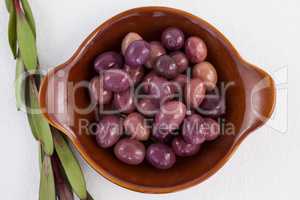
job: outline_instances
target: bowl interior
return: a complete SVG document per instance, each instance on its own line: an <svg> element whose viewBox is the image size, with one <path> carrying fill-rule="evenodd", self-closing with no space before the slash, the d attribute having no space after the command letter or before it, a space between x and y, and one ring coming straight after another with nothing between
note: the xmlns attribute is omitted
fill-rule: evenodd
<svg viewBox="0 0 300 200"><path fill-rule="evenodd" d="M213 28L203 21L193 16L176 11L160 9L140 9L137 11L129 11L119 15L106 22L93 33L83 44L77 53L64 67L69 68L68 75L68 81L76 83L83 80L90 80L95 74L93 67L93 62L96 56L105 51L112 50L120 51L120 45L123 37L129 32L136 32L143 36L147 41L160 40L160 35L162 30L170 26L178 27L184 31L186 37L193 35L199 36L206 42L208 49L208 59L216 68L220 81L225 83L234 82L235 85L230 87L226 93L226 110L225 121L233 124L235 133L239 132L241 127L245 110L245 96L243 84L237 66L235 59L231 53L232 50L228 48L226 41L222 40ZM158 170L152 167L145 162L141 165L137 166L131 166L124 164L116 159L111 151L102 149L97 146L93 137L89 134L87 129L83 129L80 125L82 119L86 119L91 122L97 121L97 117L95 113L80 114L75 111L72 116L67 113L64 114L73 119L74 124L64 128L72 132L73 141L80 145L85 155L88 155L88 159L94 163L93 166L96 170L118 183L124 183L120 185L138 186L141 188L171 188L179 185L190 184L205 178L211 173L211 169L226 155L231 148L237 134L231 135L223 135L216 140L212 142L205 143L200 154L193 157L187 158L180 158L174 167L168 170ZM88 91L85 87L76 89L74 103L79 107L84 108L90 104L90 100ZM60 122L59 118L56 118L58 124L65 125ZM69 105L71 100L67 99Z"/></svg>

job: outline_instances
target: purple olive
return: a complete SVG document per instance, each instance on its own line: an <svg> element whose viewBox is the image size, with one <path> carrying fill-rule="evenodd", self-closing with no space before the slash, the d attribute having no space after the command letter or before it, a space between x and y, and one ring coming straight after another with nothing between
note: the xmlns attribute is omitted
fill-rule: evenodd
<svg viewBox="0 0 300 200"><path fill-rule="evenodd" d="M157 58L162 55L166 54L166 50L164 48L161 44L161 43L157 41L154 41L150 42L150 57L146 64L145 64L147 68L152 69L154 65Z"/></svg>
<svg viewBox="0 0 300 200"><path fill-rule="evenodd" d="M124 71L128 73L129 77L130 77L133 84L135 84L141 81L144 75L144 68L140 67L141 68L131 68L130 66L126 65L124 67Z"/></svg>
<svg viewBox="0 0 300 200"><path fill-rule="evenodd" d="M174 78L179 74L178 72L178 68L174 60L170 56L166 55L161 55L163 56L158 57L155 63L154 68L154 69L157 74L169 79L173 79Z"/></svg>
<svg viewBox="0 0 300 200"><path fill-rule="evenodd" d="M206 137L202 130L203 128L204 120L200 115L194 114L190 116L189 115L186 119L185 117L182 128L182 134L183 138L187 143L192 144L202 144L206 139Z"/></svg>
<svg viewBox="0 0 300 200"><path fill-rule="evenodd" d="M153 144L149 146L146 153L146 157L149 163L155 167L159 169L168 169L172 167L175 163L176 161L176 157L174 153L171 148L166 145L157 143L159 144Z"/></svg>
<svg viewBox="0 0 300 200"><path fill-rule="evenodd" d="M148 94L149 94L150 90L151 83L155 76L156 77L157 77L156 73L153 71L152 71L145 76L143 81L141 85L142 85L143 89L144 92Z"/></svg>
<svg viewBox="0 0 300 200"><path fill-rule="evenodd" d="M193 68L193 78L198 78L204 81L205 85L207 90L211 90L215 88L218 78L217 73L214 67L211 63L207 62L201 62L203 63L196 64Z"/></svg>
<svg viewBox="0 0 300 200"><path fill-rule="evenodd" d="M113 115L106 115L108 116L104 116L97 125L96 134L96 140L98 145L103 148L108 148L114 145L119 139L122 136L123 132L123 124L122 120L118 117Z"/></svg>
<svg viewBox="0 0 300 200"><path fill-rule="evenodd" d="M146 78L143 84L144 88L144 91L151 95L154 98L161 100L161 102L163 102L172 98L173 98L176 91L173 89L175 89L172 83L168 81L164 78L156 75L152 75L152 73L150 76Z"/></svg>
<svg viewBox="0 0 300 200"><path fill-rule="evenodd" d="M146 121L144 117L140 114L135 112L131 113L126 117L126 118L124 122L124 128L127 134L131 136L131 138L139 140L144 141L148 140L150 133L150 131L146 123Z"/></svg>
<svg viewBox="0 0 300 200"><path fill-rule="evenodd" d="M159 110L159 104L156 99L148 98L144 98L142 99L138 102L137 109L140 113L148 117L151 117L155 115Z"/></svg>
<svg viewBox="0 0 300 200"><path fill-rule="evenodd" d="M202 102L205 96L205 86L203 81L199 79L192 79L186 84L184 94L185 92L185 100L188 107L190 106L195 109L197 109Z"/></svg>
<svg viewBox="0 0 300 200"><path fill-rule="evenodd" d="M182 73L188 68L189 64L188 60L186 56L183 52L178 51L171 53L170 57L171 56L172 57L176 64L178 68L178 72L181 73Z"/></svg>
<svg viewBox="0 0 300 200"><path fill-rule="evenodd" d="M128 74L125 72L119 69L108 69L110 70L106 70L103 75L104 75L104 81L103 79L104 85L104 89L114 92L120 92L125 91L129 88L131 84L131 80Z"/></svg>
<svg viewBox="0 0 300 200"><path fill-rule="evenodd" d="M104 89L103 86L103 78L99 76L96 76L91 80L89 88L91 96L91 98L99 103L100 105L107 104L111 101L112 97L112 92Z"/></svg>
<svg viewBox="0 0 300 200"><path fill-rule="evenodd" d="M201 145L202 144L190 144L185 141L180 137L175 137L172 142L172 146L173 150L177 156L185 157L188 156L192 156L198 153L200 149Z"/></svg>
<svg viewBox="0 0 300 200"><path fill-rule="evenodd" d="M154 126L157 130L159 132L171 133L173 131L179 128L185 117L186 113L186 105L179 101L169 101L161 106L160 110L155 116L155 122Z"/></svg>
<svg viewBox="0 0 300 200"><path fill-rule="evenodd" d="M181 89L181 90L182 95L186 84L188 80L188 77L187 76L183 74L179 74L174 80L173 82L177 83L180 89Z"/></svg>
<svg viewBox="0 0 300 200"><path fill-rule="evenodd" d="M133 41L128 47L125 54L125 58L126 64L133 68L135 68L140 67L146 63L150 57L150 44L143 40L135 40L137 41Z"/></svg>
<svg viewBox="0 0 300 200"><path fill-rule="evenodd" d="M204 134L207 141L211 141L216 139L220 134L220 126L218 122L210 118L206 118L205 117L204 122L201 132L202 130L202 134Z"/></svg>
<svg viewBox="0 0 300 200"><path fill-rule="evenodd" d="M103 70L106 70L110 68L119 68L123 66L123 61L121 55L115 52L111 51L100 54L95 60L94 65L95 70L99 73L103 72Z"/></svg>
<svg viewBox="0 0 300 200"><path fill-rule="evenodd" d="M114 153L117 158L121 161L127 164L132 165L137 165L143 162L146 153L144 152L146 151L144 146L143 143L140 142L136 140L126 138L119 141L114 148Z"/></svg>
<svg viewBox="0 0 300 200"><path fill-rule="evenodd" d="M138 40L142 40L142 37L138 34L134 32L131 32L127 34L122 41L121 47L122 53L124 56L125 54L127 49L130 44L134 41Z"/></svg>
<svg viewBox="0 0 300 200"><path fill-rule="evenodd" d="M116 109L120 112L126 113L130 113L134 111L135 110L134 97L134 93L130 89L123 92L115 93L114 96L113 103Z"/></svg>
<svg viewBox="0 0 300 200"><path fill-rule="evenodd" d="M200 113L200 114L211 117L215 118L225 114L226 108L226 103L225 96L224 94L220 94L218 90L214 89L216 90L208 91L204 99L200 105L200 108L196 110Z"/></svg>
<svg viewBox="0 0 300 200"><path fill-rule="evenodd" d="M180 29L173 27L169 27L162 33L161 40L163 45L169 50L177 50L183 47L185 40L184 34Z"/></svg>
<svg viewBox="0 0 300 200"><path fill-rule="evenodd" d="M204 41L198 37L193 36L189 38L188 38L185 44L185 52L190 62L195 64L203 62L206 59L207 55L207 49L206 45Z"/></svg>

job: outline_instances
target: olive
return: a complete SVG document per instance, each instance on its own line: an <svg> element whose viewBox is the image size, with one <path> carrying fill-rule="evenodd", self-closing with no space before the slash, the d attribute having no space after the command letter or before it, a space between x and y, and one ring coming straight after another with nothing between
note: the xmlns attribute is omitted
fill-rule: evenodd
<svg viewBox="0 0 300 200"><path fill-rule="evenodd" d="M175 130L179 128L185 117L186 113L186 105L179 101L169 101L162 105L159 112L155 115L155 122L154 126L157 131L159 132L163 132L170 133Z"/></svg>
<svg viewBox="0 0 300 200"><path fill-rule="evenodd" d="M121 48L122 54L125 55L127 49L130 44L134 41L138 40L142 40L142 37L138 34L134 32L131 32L127 34L122 41Z"/></svg>
<svg viewBox="0 0 300 200"><path fill-rule="evenodd" d="M186 56L183 52L179 51L177 51L170 54L171 58L172 57L176 64L178 68L178 72L181 73L182 73L187 69L189 64L188 60Z"/></svg>
<svg viewBox="0 0 300 200"><path fill-rule="evenodd" d="M100 105L107 104L111 101L112 97L112 92L104 89L103 86L103 80L102 76L96 76L91 80L89 88L91 96L91 98L99 103Z"/></svg>
<svg viewBox="0 0 300 200"><path fill-rule="evenodd" d="M163 31L161 38L162 44L169 50L177 50L183 47L185 40L184 33L179 29L174 27L170 27Z"/></svg>
<svg viewBox="0 0 300 200"><path fill-rule="evenodd" d="M202 131L204 122L204 120L201 116L196 114L193 114L184 119L184 120L182 128L182 134L183 138L187 143L192 144L201 144L207 139Z"/></svg>
<svg viewBox="0 0 300 200"><path fill-rule="evenodd" d="M125 54L125 60L126 64L133 68L141 67L143 65L147 62L150 57L150 44L143 40L135 40L137 41L133 41L128 47Z"/></svg>
<svg viewBox="0 0 300 200"><path fill-rule="evenodd" d="M148 94L150 91L151 83L155 76L156 77L157 77L156 73L153 71L152 71L145 76L143 81L141 85L143 87L143 91Z"/></svg>
<svg viewBox="0 0 300 200"><path fill-rule="evenodd" d="M201 145L202 144L190 144L185 141L180 137L179 136L175 138L174 138L172 142L172 146L173 150L177 156L185 157L188 156L192 156L198 153L200 149Z"/></svg>
<svg viewBox="0 0 300 200"><path fill-rule="evenodd" d="M127 164L132 165L137 165L143 162L146 153L145 146L140 142L136 140L126 138L119 141L114 148L114 153L117 158L121 161Z"/></svg>
<svg viewBox="0 0 300 200"><path fill-rule="evenodd" d="M184 93L187 106L190 107L190 106L195 109L197 109L203 100L205 96L205 86L203 81L199 79L192 79L186 84Z"/></svg>
<svg viewBox="0 0 300 200"><path fill-rule="evenodd" d="M148 162L155 167L159 169L168 169L172 167L175 163L176 161L176 157L174 153L171 148L164 144L156 143L158 144L153 144L149 146L146 153L146 157Z"/></svg>
<svg viewBox="0 0 300 200"><path fill-rule="evenodd" d="M183 74L179 74L174 80L174 82L178 84L179 85L181 89L181 93L183 93L184 88L188 81L188 77L187 76Z"/></svg>
<svg viewBox="0 0 300 200"><path fill-rule="evenodd" d="M188 38L185 44L185 52L190 62L195 64L203 62L206 59L207 55L207 49L206 45L204 41L198 37L193 36Z"/></svg>
<svg viewBox="0 0 300 200"><path fill-rule="evenodd" d="M118 117L113 115L107 115L102 118L97 125L96 132L96 140L98 145L103 148L108 148L114 145L119 139L122 136L123 132L123 124L122 120Z"/></svg>
<svg viewBox="0 0 300 200"><path fill-rule="evenodd" d="M208 141L211 141L216 139L220 134L220 127L219 123L216 123L218 122L210 118L205 118L204 120L204 124L202 130L201 130L203 135L205 135L205 139Z"/></svg>
<svg viewBox="0 0 300 200"><path fill-rule="evenodd" d="M124 67L124 71L127 72L132 81L133 84L135 84L141 81L144 75L144 68L140 67L141 68L131 68L130 66L126 65Z"/></svg>
<svg viewBox="0 0 300 200"><path fill-rule="evenodd" d="M166 55L161 55L163 56L158 57L155 63L154 68L154 69L157 74L162 76L168 79L172 79L176 77L179 74L178 69L178 68L175 62L170 56Z"/></svg>
<svg viewBox="0 0 300 200"><path fill-rule="evenodd" d="M140 113L148 117L151 117L155 115L159 110L159 104L156 99L148 98L144 98L142 99L138 102L137 109Z"/></svg>
<svg viewBox="0 0 300 200"><path fill-rule="evenodd" d="M205 85L207 90L211 90L215 88L216 87L217 79L218 81L217 73L214 67L211 63L207 62L201 62L203 63L196 64L193 68L193 78L198 78L204 81Z"/></svg>
<svg viewBox="0 0 300 200"><path fill-rule="evenodd" d="M123 61L121 55L115 52L111 51L100 54L95 60L94 65L95 70L99 73L104 72L102 71L111 68L118 68L122 67L123 63Z"/></svg>
<svg viewBox="0 0 300 200"><path fill-rule="evenodd" d="M130 113L134 111L135 110L134 95L133 91L130 90L130 89L123 92L115 93L114 96L113 103L115 108L120 112L126 113Z"/></svg>
<svg viewBox="0 0 300 200"><path fill-rule="evenodd" d="M131 136L131 138L139 140L144 141L148 140L150 133L150 131L146 123L146 121L144 117L140 114L135 112L131 113L126 117L126 118L124 122L124 128L127 134Z"/></svg>
<svg viewBox="0 0 300 200"><path fill-rule="evenodd" d="M161 43L157 41L153 41L151 42L150 43L150 57L148 61L147 61L145 65L146 65L146 67L150 69L153 68L154 65L157 58L162 55L166 54L166 50L164 48L161 44Z"/></svg>
<svg viewBox="0 0 300 200"><path fill-rule="evenodd" d="M204 99L200 105L198 112L203 115L215 118L225 114L226 108L226 103L225 96L224 94L220 94L218 89L216 87L214 90L210 91L207 92Z"/></svg>
<svg viewBox="0 0 300 200"><path fill-rule="evenodd" d="M171 83L164 78L159 76L151 76L151 78L149 78L149 83L148 87L146 84L148 83L145 83L144 88L147 87L147 90L150 95L154 98L161 100L161 102L163 102L172 98L173 98L176 91L173 89L175 89Z"/></svg>
<svg viewBox="0 0 300 200"><path fill-rule="evenodd" d="M110 70L106 70L103 75L104 75L103 83L104 89L114 92L120 92L125 91L130 87L131 81L131 80L128 74L122 70L118 69L108 69Z"/></svg>

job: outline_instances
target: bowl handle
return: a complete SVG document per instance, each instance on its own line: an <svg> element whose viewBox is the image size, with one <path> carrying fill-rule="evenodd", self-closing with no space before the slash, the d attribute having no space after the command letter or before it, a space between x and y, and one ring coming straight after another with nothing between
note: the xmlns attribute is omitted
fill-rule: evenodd
<svg viewBox="0 0 300 200"><path fill-rule="evenodd" d="M266 123L271 116L273 112L275 104L276 98L275 99L276 94L275 85L273 80L269 74L255 66L243 60L241 60L238 65L239 72L244 83L245 93L245 110L243 122L238 137L236 137L236 142L240 142L244 138L252 131Z"/></svg>

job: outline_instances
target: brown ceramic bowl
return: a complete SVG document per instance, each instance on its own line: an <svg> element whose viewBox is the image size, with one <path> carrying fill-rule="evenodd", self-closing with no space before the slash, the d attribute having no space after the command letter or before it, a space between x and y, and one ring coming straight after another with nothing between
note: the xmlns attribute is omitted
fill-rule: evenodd
<svg viewBox="0 0 300 200"><path fill-rule="evenodd" d="M275 90L272 78L264 71L244 61L227 39L215 28L203 20L193 15L180 10L163 7L144 7L130 10L117 15L104 23L89 35L72 57L68 61L49 72L42 82L40 93L40 104L45 112L45 116L51 124L63 132L73 143L84 159L100 174L114 183L131 190L148 193L165 193L177 191L200 183L218 171L229 159L246 136L265 123L272 113L275 102ZM84 81L89 81L95 74L92 65L94 58L103 51L114 50L120 51L120 45L123 37L129 32L137 32L147 40L159 40L162 30L170 26L180 27L187 36L194 35L201 37L206 43L208 48L208 60L215 66L219 76L219 81L227 82L235 82L226 93L227 108L225 118L227 122L233 123L235 130L233 135L223 135L216 140L205 144L201 153L191 158L179 159L173 168L166 170L159 170L145 163L138 166L131 166L124 164L115 158L112 152L97 147L94 138L89 134L87 129L82 128L87 121L96 121L96 112L77 113L78 108L86 108L90 103L88 91L85 87L73 88L74 84Z"/></svg>

